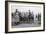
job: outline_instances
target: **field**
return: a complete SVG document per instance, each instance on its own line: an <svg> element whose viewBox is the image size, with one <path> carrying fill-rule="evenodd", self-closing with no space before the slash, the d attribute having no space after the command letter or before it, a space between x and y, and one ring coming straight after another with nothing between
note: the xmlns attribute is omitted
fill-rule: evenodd
<svg viewBox="0 0 46 34"><path fill-rule="evenodd" d="M12 25L13 28L19 28L30 27L40 27L41 23L41 21L19 21L21 22L17 23L17 26L14 22Z"/></svg>

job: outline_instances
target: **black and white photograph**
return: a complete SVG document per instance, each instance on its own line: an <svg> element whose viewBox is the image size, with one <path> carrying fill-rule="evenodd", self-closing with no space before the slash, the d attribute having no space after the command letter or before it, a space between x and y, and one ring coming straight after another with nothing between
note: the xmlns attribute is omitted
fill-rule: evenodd
<svg viewBox="0 0 46 34"><path fill-rule="evenodd" d="M8 2L8 32L19 31L27 31L31 30L29 31L36 30L43 30L44 28L43 29L44 25L44 3L39 3L35 2L37 3L33 2L16 2L18 1L14 2L15 1L11 2Z"/></svg>
<svg viewBox="0 0 46 34"><path fill-rule="evenodd" d="M12 17L11 21L12 20L11 24L12 22L12 26L13 28L17 28L30 27L40 27L41 25L41 10L40 12L41 7L37 6L39 7L36 7L32 6L34 7L28 6L16 6L12 5L11 7L12 11L11 9L12 14L11 12Z"/></svg>

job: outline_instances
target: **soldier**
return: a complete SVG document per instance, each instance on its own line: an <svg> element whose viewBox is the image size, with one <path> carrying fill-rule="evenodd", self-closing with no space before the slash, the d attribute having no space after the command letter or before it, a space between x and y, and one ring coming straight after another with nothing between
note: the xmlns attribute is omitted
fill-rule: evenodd
<svg viewBox="0 0 46 34"><path fill-rule="evenodd" d="M15 14L14 12L14 17L15 25L18 25L19 23L19 13L17 9L16 10Z"/></svg>

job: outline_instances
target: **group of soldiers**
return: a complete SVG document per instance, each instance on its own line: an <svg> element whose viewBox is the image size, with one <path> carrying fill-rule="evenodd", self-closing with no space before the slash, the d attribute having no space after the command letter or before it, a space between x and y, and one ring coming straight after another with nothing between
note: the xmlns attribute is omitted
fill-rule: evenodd
<svg viewBox="0 0 46 34"><path fill-rule="evenodd" d="M34 15L32 11L32 15L29 9L29 15L28 15L24 13L24 16L20 14L23 14L17 10L19 9L16 9L15 13L13 14L12 12L12 16L15 18L19 17L17 18L20 18L18 20L22 21L31 20L29 19L34 20ZM17 17L14 16L18 15L17 16ZM26 15L27 15L27 16L26 17Z"/></svg>
<svg viewBox="0 0 46 34"><path fill-rule="evenodd" d="M12 15L12 22L15 22L16 25L17 22L17 25L20 21L24 21L22 22L26 21L27 21L27 22L32 20L33 22L34 20L34 15L32 11L32 14L30 10L28 10L29 14L28 15L24 13L24 17L21 12L17 11L19 10L17 8L16 10L13 15L13 12ZM40 19L37 15L36 18ZM27 15L27 16L26 17L26 15Z"/></svg>

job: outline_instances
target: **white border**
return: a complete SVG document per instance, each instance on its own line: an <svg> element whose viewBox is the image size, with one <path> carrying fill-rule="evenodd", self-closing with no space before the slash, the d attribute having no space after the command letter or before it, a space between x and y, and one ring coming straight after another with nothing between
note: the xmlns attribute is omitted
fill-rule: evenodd
<svg viewBox="0 0 46 34"><path fill-rule="evenodd" d="M8 22L8 32L17 31L21 31L32 30L39 30L43 29L43 5L41 4L42 5L38 4L26 4L18 3L14 3L8 2L8 14L9 12L8 16L9 14L8 19L9 17ZM41 27L34 27L22 28L11 28L11 5L19 5L30 6L40 6L41 8Z"/></svg>

